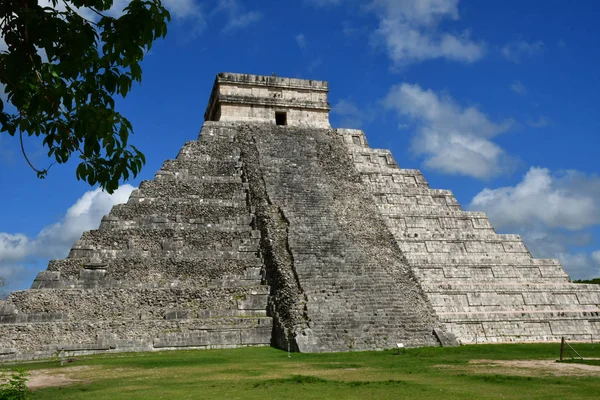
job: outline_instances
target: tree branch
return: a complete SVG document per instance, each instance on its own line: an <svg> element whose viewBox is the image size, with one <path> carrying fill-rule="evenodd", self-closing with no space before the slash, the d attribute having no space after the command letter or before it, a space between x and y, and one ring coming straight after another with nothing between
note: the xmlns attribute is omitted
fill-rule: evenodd
<svg viewBox="0 0 600 400"><path fill-rule="evenodd" d="M22 131L20 126L19 127L20 144L22 153L26 161L32 170L33 169L38 175L44 175L47 171L48 170L41 171L36 168L30 161L28 157L24 148L23 136ZM19 120L19 126L20 122Z"/></svg>

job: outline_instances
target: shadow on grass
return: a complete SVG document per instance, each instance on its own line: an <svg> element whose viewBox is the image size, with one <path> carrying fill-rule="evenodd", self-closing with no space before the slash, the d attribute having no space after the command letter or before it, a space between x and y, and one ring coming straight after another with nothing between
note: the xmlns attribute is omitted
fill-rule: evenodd
<svg viewBox="0 0 600 400"><path fill-rule="evenodd" d="M294 375L284 378L272 379L254 383L253 387L257 388L281 385L296 384L321 384L332 385L332 384L349 387L370 386L374 385L378 386L401 385L406 385L407 382L399 380L375 381L345 381L326 379L320 377L308 375Z"/></svg>

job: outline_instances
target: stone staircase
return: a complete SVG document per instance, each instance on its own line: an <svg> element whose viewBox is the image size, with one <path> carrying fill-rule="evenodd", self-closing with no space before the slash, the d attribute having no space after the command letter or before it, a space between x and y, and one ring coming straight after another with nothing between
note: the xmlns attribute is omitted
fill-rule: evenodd
<svg viewBox="0 0 600 400"><path fill-rule="evenodd" d="M446 190L430 189L419 170L399 169L389 151L370 148L362 131L338 129L337 133L346 146L355 166L361 174L366 189L370 191L382 215L438 316L448 331L456 335L462 343L486 342L545 341L558 341L562 335L575 340L589 340L600 335L600 286L574 284L557 260L534 259L518 235L496 234L485 213L463 211L451 192Z"/></svg>
<svg viewBox="0 0 600 400"><path fill-rule="evenodd" d="M270 203L278 205L287 223L288 245L298 283L305 297L306 328L298 327L295 333L296 343L300 351L345 351L396 347L396 343L404 343L408 346L440 345L433 332L439 324L433 316L433 310L425 299L369 194L364 190L360 177L346 156L346 149L328 129L296 129L284 127L265 126L250 129L259 155L260 168Z"/></svg>

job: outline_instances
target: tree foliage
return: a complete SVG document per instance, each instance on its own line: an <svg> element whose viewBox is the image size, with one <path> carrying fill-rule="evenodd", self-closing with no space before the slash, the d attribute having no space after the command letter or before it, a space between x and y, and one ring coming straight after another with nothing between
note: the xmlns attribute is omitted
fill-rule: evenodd
<svg viewBox="0 0 600 400"><path fill-rule="evenodd" d="M0 83L5 85L5 94L16 111L12 111L0 99L0 116L1 134L5 132L19 140L24 157L40 178L45 178L50 167L40 168L31 164L23 145L23 135L40 137L53 163L65 163L74 156L78 156L80 160L76 170L77 179L86 181L91 185L98 184L111 194L118 186L120 181L136 176L145 162L145 157L135 146L127 144L129 137L133 132L131 123L115 109L114 95L127 96L134 81L141 82L142 74L140 63L156 39L166 36L170 15L159 0L133 0L125 7L121 16L113 17L105 14L113 4L113 0L49 0L53 7L41 7L36 0L1 0L0 5L0 34L6 43L7 49L0 52Z"/></svg>
<svg viewBox="0 0 600 400"><path fill-rule="evenodd" d="M27 386L27 383L29 379L29 373L22 369L19 369L15 371L0 372L0 380L5 380L5 383L0 383L0 400L24 400L29 399L29 390Z"/></svg>

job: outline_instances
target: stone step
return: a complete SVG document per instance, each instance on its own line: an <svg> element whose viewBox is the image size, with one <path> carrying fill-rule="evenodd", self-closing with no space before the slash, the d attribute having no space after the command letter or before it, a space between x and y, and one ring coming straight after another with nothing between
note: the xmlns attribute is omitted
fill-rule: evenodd
<svg viewBox="0 0 600 400"><path fill-rule="evenodd" d="M138 248L123 250L108 250L88 248L82 248L72 249L67 259L76 259L80 260L84 263L93 263L99 259L103 260L141 258L170 258L174 257L195 258L199 260L207 259L214 260L246 260L253 261L258 259L258 250L253 246L249 247L244 245L240 245L231 248L209 249L190 249L186 248L180 249L144 250Z"/></svg>
<svg viewBox="0 0 600 400"><path fill-rule="evenodd" d="M600 285L587 284L544 282L532 283L524 281L500 282L470 282L460 281L462 282L440 283L425 282L421 285L423 289L429 292L451 293L494 292L508 292L512 293L516 292L524 294L538 292L543 292L562 293L560 292L574 293L585 296L593 296L593 300L588 304L600 304Z"/></svg>
<svg viewBox="0 0 600 400"><path fill-rule="evenodd" d="M486 237L495 235L496 233L493 228L476 228L471 224L464 229L454 228L444 228L440 227L439 221L432 221L428 220L423 222L417 222L416 225L421 225L421 227L407 227L406 223L403 219L393 218L387 218L385 221L388 228L392 234L400 240L406 236L419 237L421 234L426 235L444 235L461 233L475 237ZM433 227L425 227L425 225L433 225Z"/></svg>
<svg viewBox="0 0 600 400"><path fill-rule="evenodd" d="M430 187L420 171L415 169L401 169L385 167L382 169L378 165L358 164L354 164L358 171L362 175L363 180L372 191L376 188L378 190L383 190L383 193L395 193L385 191L386 184L394 188L419 188L426 189Z"/></svg>
<svg viewBox="0 0 600 400"><path fill-rule="evenodd" d="M100 321L39 323L0 324L0 347L11 350L0 354L0 361L26 360L50 358L59 354L64 357L103 353L139 351L148 351L173 348L223 348L253 345L269 345L272 331L272 319L268 317L245 317L247 318L132 320ZM14 344L9 338L18 336L20 340Z"/></svg>
<svg viewBox="0 0 600 400"><path fill-rule="evenodd" d="M193 162L180 159L176 159L174 160L168 160L163 163L161 170L163 173L168 172L200 176L240 176L241 161L231 160L223 160L197 161Z"/></svg>
<svg viewBox="0 0 600 400"><path fill-rule="evenodd" d="M170 207L170 204L180 205L194 205L210 207L237 208L247 209L248 205L245 197L238 199L229 199L207 198L198 195L183 197L145 197L137 190L135 190L130 197L126 205L148 204L148 206L155 206L160 208L165 207Z"/></svg>
<svg viewBox="0 0 600 400"><path fill-rule="evenodd" d="M462 344L517 342L560 342L562 337L572 340L589 342L591 340L597 343L600 329L600 321L580 313L556 313L541 312L537 313L519 314L519 316L504 315L499 318L478 321L467 318L459 319L447 319L444 324L449 331L461 338Z"/></svg>
<svg viewBox="0 0 600 400"><path fill-rule="evenodd" d="M254 276L260 275L261 261L258 257L240 258L227 257L221 252L216 252L210 257L202 257L198 254L182 255L172 254L166 257L160 257L156 255L149 257L139 255L125 258L91 259L71 258L59 260L50 260L47 271L42 271L37 275L45 281L66 280L80 280L82 271L96 271L115 280L135 281L153 283L177 280L184 280L200 284L229 275L244 276L249 279ZM46 282L45 284L51 287L52 283ZM48 274L43 277L39 275Z"/></svg>
<svg viewBox="0 0 600 400"><path fill-rule="evenodd" d="M455 255L451 255L439 253L408 253L404 255L412 267L425 268L454 267L464 266L505 265L509 265L522 267L527 266L551 266L560 267L561 265L559 261L555 259L536 259L525 253L512 253L488 255L459 254Z"/></svg>
<svg viewBox="0 0 600 400"><path fill-rule="evenodd" d="M377 206L384 216L407 218L412 217L425 218L429 217L434 218L461 219L482 219L487 221L488 219L486 214L482 212L455 210L450 210L437 208L426 205L400 206L392 204L378 204Z"/></svg>
<svg viewBox="0 0 600 400"><path fill-rule="evenodd" d="M512 289L493 291L489 289L454 291L425 290L434 308L467 311L478 311L477 308L485 309L489 307L499 310L520 310L545 305L553 305L558 309L567 308L582 309L589 305L593 307L595 311L600 311L600 293L562 290L534 291L522 287L520 292L517 287Z"/></svg>
<svg viewBox="0 0 600 400"><path fill-rule="evenodd" d="M201 213L197 213L198 218L187 218L189 214L185 217L181 215L166 215L162 214L148 215L129 220L110 215L103 217L98 231L129 230L135 229L142 230L165 230L184 231L227 232L247 232L252 231L251 224L253 220L253 216L246 213L230 219L226 218L228 213L222 213L220 218L217 214L211 216Z"/></svg>
<svg viewBox="0 0 600 400"><path fill-rule="evenodd" d="M159 170L155 175L154 181L169 182L172 184L179 184L183 182L191 185L206 184L217 184L238 183L242 183L242 179L239 173L232 176L225 176L195 175L187 173L187 171L175 171L177 172Z"/></svg>
<svg viewBox="0 0 600 400"><path fill-rule="evenodd" d="M196 318L197 311L207 309L266 310L269 288L263 285L251 287L211 287L197 288L193 287L157 288L144 288L130 287L126 289L118 288L66 289L68 288L21 291L13 292L7 299L4 310L11 304L17 309L13 313L5 316L4 323L15 323L10 319L17 315L46 313L55 314L68 314L68 320L135 319L164 319L170 310L184 310Z"/></svg>
<svg viewBox="0 0 600 400"><path fill-rule="evenodd" d="M559 283L572 282L569 277L560 266L536 266L526 265L522 266L504 265L488 265L476 266L462 265L464 266L435 267L431 268L427 267L414 267L413 270L422 283L425 282L432 284L475 282L490 283L498 282L496 283L523 281L529 283L544 283L561 282Z"/></svg>
<svg viewBox="0 0 600 400"><path fill-rule="evenodd" d="M376 204L391 204L404 207L409 206L415 206L436 207L440 209L445 209L459 211L463 210L453 196L445 195L425 194L409 195L394 193L388 194L378 193L373 195Z"/></svg>
<svg viewBox="0 0 600 400"><path fill-rule="evenodd" d="M578 321L589 321L599 323L600 311L592 311L572 309L570 310L560 310L550 311L542 310L538 311L532 310L523 311L517 310L505 310L493 312L460 312L436 313L445 324L452 323L481 323L486 329L490 329L494 326L493 322L509 322L513 324L532 322L545 323L552 322L561 325L569 325L574 333L583 327L573 322ZM514 327L506 326L508 331ZM595 334L598 335L599 330L596 330ZM597 327L600 328L600 323Z"/></svg>
<svg viewBox="0 0 600 400"><path fill-rule="evenodd" d="M224 141L220 140L215 141L211 140L200 140L198 141L194 141L186 142L180 151L176 158L177 160L188 161L238 161L240 152L239 147L236 143L231 142L227 140Z"/></svg>
<svg viewBox="0 0 600 400"><path fill-rule="evenodd" d="M531 312L553 312L557 313L562 312L600 312L600 307L597 305L592 305L584 304L580 305L549 303L547 304L513 304L504 306L494 305L466 306L462 306L458 304L450 306L440 306L434 305L433 308L438 314L446 316L453 313L500 313L509 311L526 313Z"/></svg>
<svg viewBox="0 0 600 400"><path fill-rule="evenodd" d="M67 288L71 289L112 288L128 288L135 287L142 288L209 287L248 287L260 285L262 280L260 268L250 268L243 271L243 275L228 275L219 270L213 272L219 277L212 277L205 275L199 270L191 277L182 275L175 277L167 277L162 273L156 273L151 278L134 280L129 277L122 279L115 278L111 272L104 267L97 266L93 269L85 268L79 270L79 276L63 276L57 271L40 271L32 284L31 289L52 289Z"/></svg>
<svg viewBox="0 0 600 400"><path fill-rule="evenodd" d="M498 234L494 232L485 231L472 233L473 232L453 231L435 231L415 232L412 230L398 230L393 234L397 240L408 242L432 241L439 242L457 241L466 242L478 242L482 241L491 242L501 242L499 243L511 242L522 243L521 235L513 234Z"/></svg>
<svg viewBox="0 0 600 400"><path fill-rule="evenodd" d="M239 122L215 121L204 121L199 137L199 140L204 141L222 141L233 142L235 136L238 132L239 128Z"/></svg>
<svg viewBox="0 0 600 400"><path fill-rule="evenodd" d="M180 202L172 201L145 201L134 203L122 204L114 206L110 212L109 217L114 217L118 220L145 220L159 216L169 221L180 222L194 220L203 221L207 223L217 223L223 220L234 220L239 217L248 217L250 214L250 210L244 202L229 202L217 203L197 201L194 199L186 199ZM105 217L103 221L111 219Z"/></svg>
<svg viewBox="0 0 600 400"><path fill-rule="evenodd" d="M260 231L254 231L248 226L236 226L232 229L215 229L201 225L194 229L184 229L189 224L173 224L181 229L174 229L146 228L142 229L133 227L129 229L109 229L86 231L71 249L71 254L79 251L100 250L140 250L147 251L222 248L228 248L242 246L251 246L257 249L260 238Z"/></svg>
<svg viewBox="0 0 600 400"><path fill-rule="evenodd" d="M138 191L141 192L141 197L175 197L200 196L207 198L233 199L243 197L248 185L242 183L232 183L206 182L200 183L193 181L183 181L179 182L175 185L171 182L164 180L159 180L155 181L141 181ZM140 197L137 193L135 197Z"/></svg>
<svg viewBox="0 0 600 400"><path fill-rule="evenodd" d="M529 255L529 251L521 241L503 240L466 240L462 241L458 240L427 240L421 241L418 239L412 240L404 239L397 239L398 245L403 252L408 253L419 253L426 254L445 253L452 257L462 254L475 254L479 253L488 255L495 254L508 254L521 253Z"/></svg>

